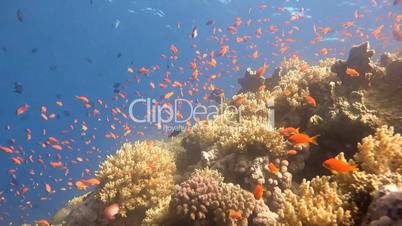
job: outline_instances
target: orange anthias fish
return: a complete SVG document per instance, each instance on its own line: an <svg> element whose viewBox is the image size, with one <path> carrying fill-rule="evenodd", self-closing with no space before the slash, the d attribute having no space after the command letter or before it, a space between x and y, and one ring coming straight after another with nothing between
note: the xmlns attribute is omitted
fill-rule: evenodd
<svg viewBox="0 0 402 226"><path fill-rule="evenodd" d="M88 103L89 101L89 99L87 97L83 96L76 96L76 99L81 101L85 103Z"/></svg>
<svg viewBox="0 0 402 226"><path fill-rule="evenodd" d="M261 184L257 184L254 191L254 195L255 199L259 200L260 199L262 198L264 191L264 189L262 185Z"/></svg>
<svg viewBox="0 0 402 226"><path fill-rule="evenodd" d="M14 150L12 148L3 146L0 146L0 150L1 150L7 153L14 153Z"/></svg>
<svg viewBox="0 0 402 226"><path fill-rule="evenodd" d="M321 135L318 135L311 137L309 135L301 133L297 133L299 134L295 134L289 137L289 141L293 144L307 144L312 143L316 145L318 145L317 141L315 140Z"/></svg>
<svg viewBox="0 0 402 226"><path fill-rule="evenodd" d="M334 158L331 158L323 162L323 166L328 169L333 173L335 174L342 173L346 173L350 172L355 171L357 170L357 166L348 163Z"/></svg>
<svg viewBox="0 0 402 226"><path fill-rule="evenodd" d="M95 178L91 178L91 179L84 180L80 180L75 183L75 184L77 188L77 189L81 190L85 190L87 187L95 185L99 185L100 183L100 181L99 180Z"/></svg>
<svg viewBox="0 0 402 226"><path fill-rule="evenodd" d="M50 226L49 222L46 220L43 219L35 221L35 225L36 224L40 226Z"/></svg>
<svg viewBox="0 0 402 226"><path fill-rule="evenodd" d="M270 163L267 165L267 170L274 174L277 174L279 172L279 168L276 166L274 165L276 164Z"/></svg>
<svg viewBox="0 0 402 226"><path fill-rule="evenodd" d="M221 46L221 48L219 54L220 56L224 56L228 51L229 50L229 46L228 45L225 45Z"/></svg>
<svg viewBox="0 0 402 226"><path fill-rule="evenodd" d="M316 100L312 97L308 95L304 97L307 103L312 106L315 107L317 106Z"/></svg>
<svg viewBox="0 0 402 226"><path fill-rule="evenodd" d="M237 211L235 210L230 209L228 214L229 218L236 220L237 220L241 219L242 215L242 211L238 210Z"/></svg>
<svg viewBox="0 0 402 226"><path fill-rule="evenodd" d="M138 72L146 75L149 74L150 71L148 71L150 70L144 67L141 67L138 71Z"/></svg>
<svg viewBox="0 0 402 226"><path fill-rule="evenodd" d="M284 128L280 130L280 133L284 136L290 136L296 134L300 133L299 132L299 128L287 127L288 128Z"/></svg>
<svg viewBox="0 0 402 226"><path fill-rule="evenodd" d="M167 99L171 98L174 94L174 92L169 92L165 94L164 97L166 99Z"/></svg>
<svg viewBox="0 0 402 226"><path fill-rule="evenodd" d="M359 72L352 68L347 68L346 70L346 74L351 77L357 77L359 76Z"/></svg>
<svg viewBox="0 0 402 226"><path fill-rule="evenodd" d="M20 115L24 113L29 107L29 105L27 104L25 104L21 106L16 110L16 115Z"/></svg>
<svg viewBox="0 0 402 226"><path fill-rule="evenodd" d="M259 77L263 76L266 71L267 70L269 66L268 65L264 63L264 65L259 68L256 73L256 76Z"/></svg>

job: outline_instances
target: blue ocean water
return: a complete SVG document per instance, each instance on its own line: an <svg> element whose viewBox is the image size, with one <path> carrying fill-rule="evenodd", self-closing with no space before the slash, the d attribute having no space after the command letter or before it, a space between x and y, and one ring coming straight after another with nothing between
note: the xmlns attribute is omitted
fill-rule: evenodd
<svg viewBox="0 0 402 226"><path fill-rule="evenodd" d="M392 38L393 16L401 13L401 5L395 6L392 1L358 0L354 1L322 0L289 1L225 0L152 0L126 1L110 0L62 1L58 0L26 1L18 0L12 1L2 0L0 4L0 132L0 146L12 148L14 153L0 152L0 225L18 225L36 220L49 218L72 197L87 192L78 190L73 186L68 186L67 182L74 183L81 178L92 178L98 165L108 154L112 154L123 142L153 138L167 137L165 132L156 130L154 124L138 125L119 113L113 113L117 108L127 115L129 102L138 97L150 97L163 101L165 93L172 91L177 95L180 91L178 87L159 88L159 83L166 83L167 74L170 80L199 86L200 92L185 97L194 101L209 103L203 98L209 91L202 88L207 82L224 90L226 97L235 94L239 87L236 80L243 75L247 67L257 68L266 63L270 64L269 72L279 65L282 59L296 54L310 62L315 62L324 57L346 58L349 48L354 44L370 41L372 47L379 53L400 48L400 44ZM217 67L212 67L199 76L199 81L189 81L192 73L190 62L197 57L196 51L210 55L212 50L217 53L223 44L228 45L237 62L233 64L233 57L221 57ZM49 137L56 137L62 144L63 150L55 150L47 141ZM324 27L332 28L317 44L310 43ZM231 34L226 28L232 25L238 16L242 21L236 34ZM279 53L280 44L287 38L295 39L285 43L288 48L284 53ZM76 96L87 96L90 106L86 109ZM16 109L26 103L30 106L22 115L16 115ZM170 45L178 47L178 59L172 59ZM53 118L41 119L41 105L47 108L46 115ZM49 162L62 162L65 169L51 167ZM146 75L136 72L141 66L152 70ZM250 40L238 43L235 36L250 36ZM379 37L374 37L373 31L384 24ZM260 55L256 60L249 57L257 48ZM104 135L111 133L118 135L118 139L107 139ZM219 74L216 80L208 82L208 75ZM262 27L263 37L256 37L256 29ZM133 132L126 136L122 135L128 126ZM269 26L277 26L277 32L269 32ZM197 38L191 36L195 26L198 32ZM17 164L11 158L21 158L21 164ZM27 128L31 131L31 140L27 139ZM344 22L352 21L353 25L345 27ZM50 194L45 188L46 183L51 186ZM322 48L328 49L328 54L323 54ZM129 73L127 68L133 68L135 73ZM63 102L63 106L56 106L57 101ZM100 110L100 114L93 114L94 109ZM151 81L156 85L154 90L150 86ZM270 18L264 23L263 18Z"/></svg>

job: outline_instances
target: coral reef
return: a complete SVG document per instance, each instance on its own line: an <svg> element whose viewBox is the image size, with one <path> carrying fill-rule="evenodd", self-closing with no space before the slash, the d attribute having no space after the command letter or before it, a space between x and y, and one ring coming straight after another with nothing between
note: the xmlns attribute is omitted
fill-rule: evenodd
<svg viewBox="0 0 402 226"><path fill-rule="evenodd" d="M165 140L128 143L101 164L96 174L101 183L94 191L73 200L55 216L54 222L76 225L213 226L241 226L354 225L400 225L401 192L400 187L402 168L402 138L399 133L402 128L401 92L402 82L400 55L384 54L378 63L372 60L374 53L367 42L351 48L347 60L325 59L320 61L318 65L311 65L297 57L285 59L281 66L275 70L272 76L258 77L252 69L247 69L245 76L238 80L241 90L231 98L225 100L221 98L219 112L215 117L200 121L190 128L170 136ZM287 135L281 132L287 127L293 127L308 135L321 134L317 145L297 144L289 142ZM345 172L325 169L321 164L329 158L333 158L344 165L353 165L353 170ZM106 219L103 215L104 209L111 204L118 204L120 210L115 220ZM355 69L360 76L349 76L346 71L349 67ZM271 124L275 118L275 127Z"/></svg>

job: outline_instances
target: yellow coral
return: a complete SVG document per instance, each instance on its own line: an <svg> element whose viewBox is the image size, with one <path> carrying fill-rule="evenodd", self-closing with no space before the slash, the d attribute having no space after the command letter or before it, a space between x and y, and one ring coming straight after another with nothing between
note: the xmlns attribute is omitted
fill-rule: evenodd
<svg viewBox="0 0 402 226"><path fill-rule="evenodd" d="M315 226L352 225L352 220L350 211L343 208L344 198L337 190L337 182L330 182L330 177L324 176L322 177L317 177L309 181L303 180L299 188L299 193L295 194L290 190L285 191L285 201L282 208L278 212L280 218L279 221L279 225L284 225L300 226L304 225Z"/></svg>
<svg viewBox="0 0 402 226"><path fill-rule="evenodd" d="M70 200L67 202L67 206L70 208L74 208L81 204L84 200L90 193L85 193L85 194L78 196L74 197Z"/></svg>
<svg viewBox="0 0 402 226"><path fill-rule="evenodd" d="M121 208L121 213L124 217L127 211L142 207L148 208L157 204L160 198L170 195L173 185L173 174L175 170L175 166L173 154L149 142L137 142L133 143L125 143L122 147L114 156L108 156L106 161L100 165L100 168L95 175L104 183L99 192L100 199L104 202L118 202Z"/></svg>
<svg viewBox="0 0 402 226"><path fill-rule="evenodd" d="M362 142L358 144L358 150L354 157L355 159L367 173L380 174L384 174L397 173L402 174L402 139L401 135L397 133L395 135L393 127L382 126L380 129L379 127L373 137L372 135L365 138L363 138Z"/></svg>
<svg viewBox="0 0 402 226"><path fill-rule="evenodd" d="M169 214L169 206L171 198L172 197L168 196L160 200L157 206L147 210L145 214L145 218L143 220L141 225L144 226L159 226L164 224Z"/></svg>
<svg viewBox="0 0 402 226"><path fill-rule="evenodd" d="M271 104L271 95L267 92L262 92L257 94L253 93L246 93L237 95L233 97L234 106L237 99L242 98L242 103L237 105L237 110L230 109L226 103L224 107L225 110L214 119L197 123L192 129L191 133L187 134L186 139L188 143L195 144L202 151L208 151L216 148L220 153L235 152L246 152L250 150L250 146L255 151L261 154L271 154L275 156L282 156L286 154L285 142L282 136L276 131L271 131L269 124L269 108Z"/></svg>

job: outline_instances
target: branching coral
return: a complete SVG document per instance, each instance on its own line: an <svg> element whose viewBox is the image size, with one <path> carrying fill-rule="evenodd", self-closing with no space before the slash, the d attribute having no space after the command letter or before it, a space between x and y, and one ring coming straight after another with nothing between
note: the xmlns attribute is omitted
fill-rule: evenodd
<svg viewBox="0 0 402 226"><path fill-rule="evenodd" d="M114 156L108 156L107 160L102 164L96 174L99 179L104 182L99 192L100 199L105 203L114 202L119 203L121 210L120 214L124 216L127 211L142 207L148 208L157 204L159 199L169 195L173 186L173 173L175 170L175 165L172 153L152 144L151 142L137 142L135 143L125 143L122 147Z"/></svg>
<svg viewBox="0 0 402 226"><path fill-rule="evenodd" d="M149 209L145 212L145 217L142 222L141 226L156 226L163 225L169 216L169 206L171 198L172 197L168 196L160 200L157 206Z"/></svg>
<svg viewBox="0 0 402 226"><path fill-rule="evenodd" d="M383 126L377 130L374 136L371 135L363 139L361 143L358 144L358 150L354 157L356 161L360 163L362 168L368 173L378 174L382 174L397 173L402 174L402 138L400 134L395 134L392 127Z"/></svg>
<svg viewBox="0 0 402 226"><path fill-rule="evenodd" d="M337 191L337 182L331 182L329 177L322 176L324 177L317 177L309 181L303 180L303 181L298 189L299 192L296 194L289 190L285 191L285 201L282 208L278 210L280 225L289 225L296 226L309 225L313 226L338 225L352 225L352 220L350 211L343 208L344 202L344 197Z"/></svg>

